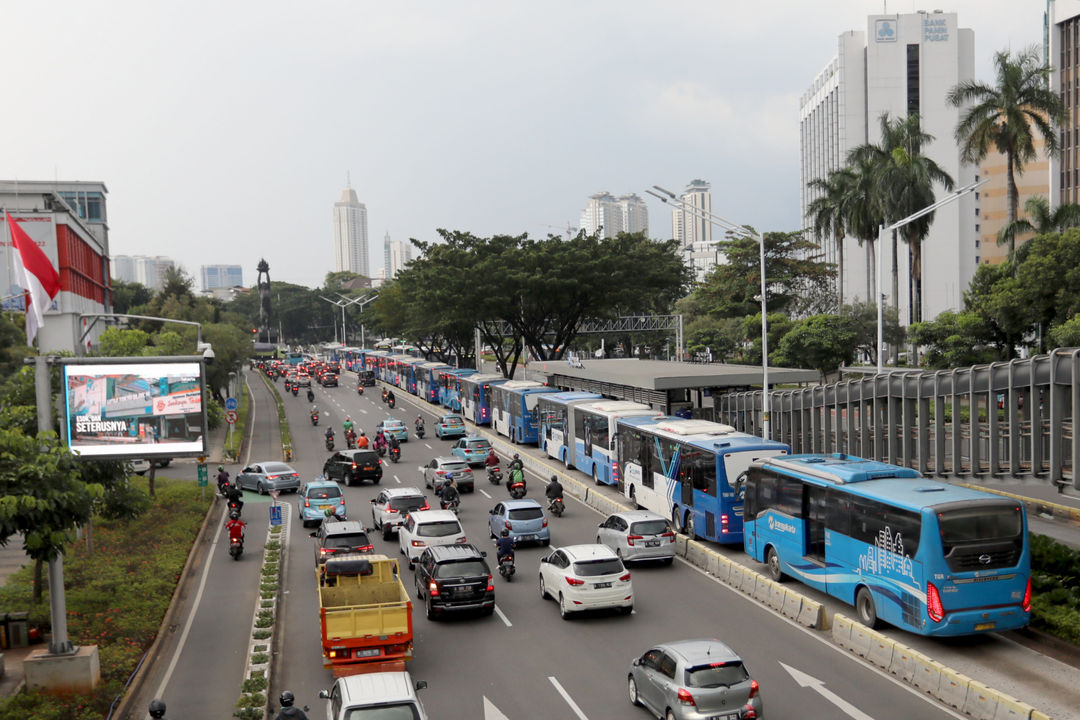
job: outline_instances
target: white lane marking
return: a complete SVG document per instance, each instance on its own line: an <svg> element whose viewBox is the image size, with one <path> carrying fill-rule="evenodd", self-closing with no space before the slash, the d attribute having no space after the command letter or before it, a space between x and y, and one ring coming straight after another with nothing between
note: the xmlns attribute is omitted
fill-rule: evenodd
<svg viewBox="0 0 1080 720"><path fill-rule="evenodd" d="M512 627L512 623L508 619L497 605L495 607L495 612L504 623L508 627Z"/></svg>
<svg viewBox="0 0 1080 720"><path fill-rule="evenodd" d="M433 449L433 447L429 444L425 442L425 446L429 449Z"/></svg>
<svg viewBox="0 0 1080 720"><path fill-rule="evenodd" d="M808 674L780 662L779 664L789 673L800 687L809 687L835 705L843 712L855 720L874 720L871 716L864 713L852 704L848 702L835 693L826 689L824 682Z"/></svg>
<svg viewBox="0 0 1080 720"><path fill-rule="evenodd" d="M478 491L487 498L491 500L491 496L484 490L478 487Z"/></svg>
<svg viewBox="0 0 1080 720"><path fill-rule="evenodd" d="M365 409L361 408L360 411L360 412L364 414L368 414L368 411Z"/></svg>
<svg viewBox="0 0 1080 720"><path fill-rule="evenodd" d="M485 696L483 698L483 720L509 720L509 718L503 713Z"/></svg>
<svg viewBox="0 0 1080 720"><path fill-rule="evenodd" d="M565 690L553 676L549 676L548 678L555 688L567 703L580 720L588 720L587 716L585 715Z"/></svg>
<svg viewBox="0 0 1080 720"><path fill-rule="evenodd" d="M156 692L155 697L164 697L165 689L178 662L201 602L215 550L223 528L227 507L222 510L223 521L218 524L204 567L194 602L185 624L172 658Z"/></svg>
<svg viewBox="0 0 1080 720"><path fill-rule="evenodd" d="M396 476L394 476L395 481L400 484L402 481Z"/></svg>

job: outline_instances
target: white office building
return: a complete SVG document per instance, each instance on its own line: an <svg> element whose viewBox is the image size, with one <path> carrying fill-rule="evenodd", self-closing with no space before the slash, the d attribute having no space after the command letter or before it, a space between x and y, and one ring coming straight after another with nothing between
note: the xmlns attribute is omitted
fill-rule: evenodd
<svg viewBox="0 0 1080 720"><path fill-rule="evenodd" d="M802 217L815 196L806 188L809 182L843 166L850 150L862 144L881 142L879 118L883 112L894 118L919 113L924 131L936 138L922 150L953 178L957 188L977 180L978 168L962 162L954 133L962 111L947 104L946 93L961 81L974 79L974 32L957 26L957 14L935 11L869 16L866 31L849 31L839 35L837 54L817 76L800 101ZM938 210L922 248L923 319L932 319L944 310L958 310L978 262L978 197L973 192ZM844 303L873 299L875 272L866 249L853 236L844 239ZM900 243L898 263L900 320L905 325L912 321L911 257L906 246ZM891 240L881 249L883 289L892 305ZM838 255L831 238L819 238L828 261L837 263ZM938 198L944 197L943 189L935 187Z"/></svg>
<svg viewBox="0 0 1080 720"><path fill-rule="evenodd" d="M648 234L648 212L646 203L637 194L629 194L616 197L607 192L601 192L590 196L586 206L581 214L579 226L587 235L597 234L602 238L612 238L620 232Z"/></svg>
<svg viewBox="0 0 1080 720"><path fill-rule="evenodd" d="M335 272L348 271L369 277L367 214L366 206L359 202L356 192L348 186L342 193L341 199L334 204L333 215L334 235L333 240L334 268Z"/></svg>
<svg viewBox="0 0 1080 720"><path fill-rule="evenodd" d="M692 267L696 281L702 281L722 258L713 240L713 224L708 218L711 211L711 186L706 180L694 179L680 196L681 206L672 206L672 237L678 242L687 262Z"/></svg>
<svg viewBox="0 0 1080 720"><path fill-rule="evenodd" d="M243 286L242 269L241 265L202 265L200 269L201 283L201 289L205 292Z"/></svg>
<svg viewBox="0 0 1080 720"><path fill-rule="evenodd" d="M406 242L392 240L387 232L384 238L384 265L382 275L383 280L393 279L404 267L411 259L411 251L410 244Z"/></svg>
<svg viewBox="0 0 1080 720"><path fill-rule="evenodd" d="M139 283L156 292L162 290L164 286L166 272L171 268L175 268L175 262L170 258L163 256L140 256L116 255L111 258L112 264L111 275L113 279L129 283Z"/></svg>

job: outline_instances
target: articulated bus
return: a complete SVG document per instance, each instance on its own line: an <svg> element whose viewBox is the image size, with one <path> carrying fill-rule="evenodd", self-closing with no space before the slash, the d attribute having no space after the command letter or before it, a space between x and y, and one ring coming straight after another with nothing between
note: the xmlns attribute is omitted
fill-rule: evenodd
<svg viewBox="0 0 1080 720"><path fill-rule="evenodd" d="M412 365L418 359L412 356L408 355L395 354L387 358L386 369L383 379L390 384L401 389L405 389L409 381L412 377Z"/></svg>
<svg viewBox="0 0 1080 720"><path fill-rule="evenodd" d="M541 395L537 404L537 416L539 425L538 436L538 443L549 457L557 459L565 464L567 468L573 467L574 451L574 427L572 421L568 422L570 410L574 406L603 399L600 394L578 391L567 391Z"/></svg>
<svg viewBox="0 0 1080 720"><path fill-rule="evenodd" d="M462 377L460 381L460 396L463 416L477 425L489 425L491 421L490 395L492 386L504 383L507 379L500 374L484 373L478 373Z"/></svg>
<svg viewBox="0 0 1080 720"><path fill-rule="evenodd" d="M462 377L477 374L477 370L470 368L453 368L440 372L440 394L439 403L453 412L460 412L461 407L460 390L460 381Z"/></svg>
<svg viewBox="0 0 1080 720"><path fill-rule="evenodd" d="M618 428L619 471L625 496L638 505L671 519L676 528L687 535L721 543L742 543L744 538L743 517L743 496L746 474L754 461L789 454L790 448L785 444L738 432L733 427L713 422L672 417L650 418L639 416L619 419Z"/></svg>
<svg viewBox="0 0 1080 720"><path fill-rule="evenodd" d="M603 400L579 405L570 408L569 419L573 426L574 442L572 451L574 467L593 478L595 483L613 485L618 479L612 463L616 460L616 423L619 418L637 416L662 417L662 413L644 404L621 400Z"/></svg>
<svg viewBox="0 0 1080 720"><path fill-rule="evenodd" d="M754 462L747 475L744 544L747 553L766 565L772 578L789 576L854 606L860 621L871 628L880 620L914 633L937 636L964 635L1021 628L1029 623L1031 602L1030 555L1026 514L1022 504L1007 498L922 477L915 470L841 454L827 455L797 455Z"/></svg>
<svg viewBox="0 0 1080 720"><path fill-rule="evenodd" d="M534 381L511 380L499 385L492 386L492 426L498 433L507 437L514 443L536 444L538 439L538 424L535 411L540 394L560 392L556 389Z"/></svg>
<svg viewBox="0 0 1080 720"><path fill-rule="evenodd" d="M417 381L416 395L426 401L433 404L438 404L440 400L440 378L442 372L452 370L448 364L435 361L417 363L414 370Z"/></svg>

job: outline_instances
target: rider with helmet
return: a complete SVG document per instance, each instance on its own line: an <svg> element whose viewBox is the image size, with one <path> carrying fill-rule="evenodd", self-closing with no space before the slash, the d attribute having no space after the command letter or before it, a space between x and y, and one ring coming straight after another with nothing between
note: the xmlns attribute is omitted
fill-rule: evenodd
<svg viewBox="0 0 1080 720"><path fill-rule="evenodd" d="M230 542L238 539L242 547L244 539L244 531L246 524L240 518L239 512L233 510L229 516L229 520L226 521L225 526L229 533Z"/></svg>
<svg viewBox="0 0 1080 720"><path fill-rule="evenodd" d="M456 501L460 502L460 494L455 484L452 479L448 479L436 490L436 494L440 497L442 509L447 509L450 503Z"/></svg>
<svg viewBox="0 0 1080 720"><path fill-rule="evenodd" d="M165 703L159 699L153 699L149 705L149 715L156 720L163 720L166 709Z"/></svg>
<svg viewBox="0 0 1080 720"><path fill-rule="evenodd" d="M491 448L488 455L486 456L484 461L485 467L489 468L494 467L498 467L500 463L500 460L494 449L495 448Z"/></svg>
<svg viewBox="0 0 1080 720"><path fill-rule="evenodd" d="M353 423L350 416L346 416L345 420L343 424L343 429L346 434L354 427Z"/></svg>
<svg viewBox="0 0 1080 720"><path fill-rule="evenodd" d="M365 433L362 429L356 442L358 449L368 449L369 445L369 441Z"/></svg>
<svg viewBox="0 0 1080 720"><path fill-rule="evenodd" d="M304 711L294 706L295 698L293 692L286 690L281 693L279 700L280 700L281 709L274 720L308 720Z"/></svg>
<svg viewBox="0 0 1080 720"><path fill-rule="evenodd" d="M545 490L545 497L550 501L557 499L562 499L564 494L564 489L556 475L553 474Z"/></svg>
<svg viewBox="0 0 1080 720"><path fill-rule="evenodd" d="M226 489L229 484L229 473L224 469L223 465L218 465L218 473L216 477L217 485L220 493L224 495Z"/></svg>
<svg viewBox="0 0 1080 720"><path fill-rule="evenodd" d="M523 462L520 457L518 453L514 453L512 460L509 465L510 471L519 470L523 470Z"/></svg>
<svg viewBox="0 0 1080 720"><path fill-rule="evenodd" d="M501 561L503 558L508 557L513 560L515 556L514 543L509 534L509 530L504 528L501 532L500 536L496 541L496 548L497 562Z"/></svg>

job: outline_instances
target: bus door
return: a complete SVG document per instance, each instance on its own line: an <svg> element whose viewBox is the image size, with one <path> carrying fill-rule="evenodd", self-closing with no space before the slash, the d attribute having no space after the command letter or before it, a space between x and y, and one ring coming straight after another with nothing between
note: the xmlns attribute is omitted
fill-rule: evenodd
<svg viewBox="0 0 1080 720"><path fill-rule="evenodd" d="M826 511L826 489L808 483L804 485L803 508L805 539L806 558L824 565L826 558L825 525Z"/></svg>

